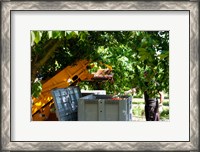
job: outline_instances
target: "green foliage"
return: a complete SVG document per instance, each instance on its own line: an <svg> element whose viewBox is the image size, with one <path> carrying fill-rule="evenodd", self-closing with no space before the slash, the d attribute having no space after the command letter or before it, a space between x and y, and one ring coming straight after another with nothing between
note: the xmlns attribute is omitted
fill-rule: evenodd
<svg viewBox="0 0 200 152"><path fill-rule="evenodd" d="M42 90L42 85L40 81L37 81L33 83L31 89L32 87L31 93L32 91L32 96L34 97L38 97L40 93Z"/></svg>
<svg viewBox="0 0 200 152"><path fill-rule="evenodd" d="M133 113L133 117L145 117L144 105L143 104L139 104L136 106L134 106L132 113Z"/></svg>
<svg viewBox="0 0 200 152"><path fill-rule="evenodd" d="M165 100L163 103L163 106L169 106L169 100Z"/></svg>
<svg viewBox="0 0 200 152"><path fill-rule="evenodd" d="M160 115L160 119L163 120L169 119L169 108L164 108Z"/></svg>
<svg viewBox="0 0 200 152"><path fill-rule="evenodd" d="M122 94L126 91L136 86L138 92L142 93L145 91L149 91L153 95L157 94L157 92L161 90L167 92L169 91L169 31L154 31L150 32L136 31L31 31L32 44L31 48L32 74L32 84L36 78L39 78L45 80L55 75L58 71L80 59L88 59L97 63L96 70L103 66L98 64L100 61L113 67L114 79L114 83L110 84L109 82L98 84L101 88L106 90L110 94ZM41 66L34 68L39 61L42 60L49 51L59 40L59 46L55 50L48 58L47 62ZM93 89L98 88L96 83L82 82L79 85L86 88ZM144 70L149 72L148 78L144 78ZM144 84L148 80L148 87Z"/></svg>
<svg viewBox="0 0 200 152"><path fill-rule="evenodd" d="M33 31L33 33L32 33L32 41L34 41L35 43L38 44L38 42L41 40L40 32L37 31ZM33 43L33 42L32 43Z"/></svg>

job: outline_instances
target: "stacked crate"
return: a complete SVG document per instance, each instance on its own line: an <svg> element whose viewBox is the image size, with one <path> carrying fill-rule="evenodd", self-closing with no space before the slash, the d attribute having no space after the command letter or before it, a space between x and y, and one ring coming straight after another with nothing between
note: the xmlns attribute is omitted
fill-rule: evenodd
<svg viewBox="0 0 200 152"><path fill-rule="evenodd" d="M78 117L77 119L78 104L78 100L81 96L81 93L79 87L73 86L71 87L59 89L55 89L51 92L53 96L54 102L56 109L56 114L58 118L59 121L77 121Z"/></svg>

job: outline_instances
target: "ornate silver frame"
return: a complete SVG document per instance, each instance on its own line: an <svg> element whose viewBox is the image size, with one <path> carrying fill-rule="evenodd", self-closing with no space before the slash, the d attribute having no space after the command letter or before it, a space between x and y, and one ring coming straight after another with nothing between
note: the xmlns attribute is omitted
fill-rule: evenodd
<svg viewBox="0 0 200 152"><path fill-rule="evenodd" d="M151 2L137 1L104 1L100 2L84 1L59 1L55 2L19 1L11 1L3 0L1 3L1 64L1 127L1 151L30 150L53 150L57 151L62 150L90 151L93 150L97 151L102 150L111 151L115 150L126 151L150 150L153 151L199 151L199 88L199 15L199 1L178 1L174 2L170 1L166 2L162 1ZM12 142L10 138L10 103L11 95L10 80L11 76L10 57L11 52L10 48L11 44L10 30L11 18L11 12L16 10L179 10L186 10L190 12L190 141L188 142L118 142Z"/></svg>

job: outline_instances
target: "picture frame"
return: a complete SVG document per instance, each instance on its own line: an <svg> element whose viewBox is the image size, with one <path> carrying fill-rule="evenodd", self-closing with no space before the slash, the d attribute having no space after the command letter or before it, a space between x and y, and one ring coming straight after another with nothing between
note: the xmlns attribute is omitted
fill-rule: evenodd
<svg viewBox="0 0 200 152"><path fill-rule="evenodd" d="M147 150L160 151L199 151L199 77L199 20L198 22L199 14L199 2L195 1L181 1L171 2L158 1L154 2L136 1L104 1L100 2L88 1L59 1L55 2L39 1L1 1L1 10L2 14L1 19L1 49L2 47L1 56L1 100L2 98L1 107L1 151L12 151L29 150L34 151L51 150L60 151L64 150L89 151L104 151L102 150L111 151L115 150L126 151L143 151ZM12 109L11 103L12 95L12 89L13 91L11 80L12 80L11 61L12 63L11 56L12 44L14 41L11 36L11 24L14 23L11 16L13 12L20 10L25 10L23 11L32 10L37 11L46 10L50 11L57 10L96 10L116 10L120 11L124 10L137 11L145 10L154 11L164 10L177 11L189 11L189 15L190 23L189 21L190 58L189 65L190 69L189 97L190 95L189 106L189 130L190 135L189 140L185 142L181 141L172 141L174 142L166 141L135 141L131 142L127 141L116 142L110 141L78 141L80 142L72 141L42 141L38 142L24 141L11 141L11 120L13 116L11 113Z"/></svg>

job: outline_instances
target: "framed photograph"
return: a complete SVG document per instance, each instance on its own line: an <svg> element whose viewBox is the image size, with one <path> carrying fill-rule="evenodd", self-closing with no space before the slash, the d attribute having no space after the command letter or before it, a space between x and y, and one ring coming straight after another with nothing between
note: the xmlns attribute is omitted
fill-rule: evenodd
<svg viewBox="0 0 200 152"><path fill-rule="evenodd" d="M50 2L44 1L1 1L1 8L1 92L1 150L10 151L40 151L45 150L62 151L66 150L73 151L118 151L199 151L199 146L199 19L199 1L180 1L172 2L156 1L152 2L142 1L78 1L54 1ZM164 88L168 95L168 99L165 105L165 113L162 113L161 121L145 121L151 119L144 115L144 104L142 109L143 121L137 121L140 115L133 110L139 107L126 108L131 106L118 101L132 101L132 99L124 96L119 96L119 92L123 94L130 93L128 89L133 92L142 88L143 80L150 75L154 77L149 77L148 87L151 81L158 88ZM103 92L99 80L111 81L111 85L102 85L111 89L112 97L108 96L100 98L95 97L98 105L91 105L88 96L81 98L78 105L74 104L74 99L79 95L76 87L72 87L67 90L62 89L84 80L97 81L96 88ZM88 59L99 57L94 61L102 61L91 66L96 68L95 74L90 74L86 71L89 69L87 61L79 61L81 58ZM62 107L70 106L66 103L70 100L72 111L78 106L78 119L76 114L62 111ZM73 74L73 68L79 68L79 62L82 70ZM69 64L63 78L62 71L58 71L62 69ZM49 117L52 113L57 116L59 121ZM144 92L145 105L146 107L146 97ZM117 110L117 116L112 112ZM52 73L52 64L55 65ZM97 107L98 113L93 110ZM44 77L46 81L42 83ZM69 119L74 121L65 121ZM101 67L100 71L96 70ZM109 72L113 71L114 75Z"/></svg>

